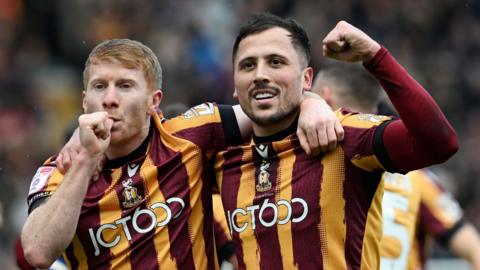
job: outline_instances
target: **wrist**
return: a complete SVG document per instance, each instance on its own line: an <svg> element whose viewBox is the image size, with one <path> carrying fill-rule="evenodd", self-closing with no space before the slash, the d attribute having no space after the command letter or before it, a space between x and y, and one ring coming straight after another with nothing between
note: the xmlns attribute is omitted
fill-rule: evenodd
<svg viewBox="0 0 480 270"><path fill-rule="evenodd" d="M316 108L321 107L327 104L325 100L321 97L313 93L312 94L307 96L305 95L304 94L303 99L300 105L300 110L303 111L308 111Z"/></svg>
<svg viewBox="0 0 480 270"><path fill-rule="evenodd" d="M304 91L302 99L302 104L304 101L313 100L317 100L324 101L324 99L319 95L311 91Z"/></svg>
<svg viewBox="0 0 480 270"><path fill-rule="evenodd" d="M374 59L376 55L380 50L381 48L380 44L374 41L372 44L370 49L368 53L363 57L362 62L366 64L373 60Z"/></svg>
<svg viewBox="0 0 480 270"><path fill-rule="evenodd" d="M103 154L99 154L93 155L89 153L87 149L84 148L80 149L80 150L75 158L75 159L79 164L83 165L97 166L97 165L103 157Z"/></svg>

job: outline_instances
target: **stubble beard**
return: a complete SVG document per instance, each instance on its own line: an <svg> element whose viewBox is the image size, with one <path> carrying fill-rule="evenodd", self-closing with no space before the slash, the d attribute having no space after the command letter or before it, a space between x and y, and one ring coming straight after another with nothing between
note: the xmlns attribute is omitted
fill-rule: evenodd
<svg viewBox="0 0 480 270"><path fill-rule="evenodd" d="M298 113L299 111L300 106L299 105L297 106L293 106L285 110L286 109L278 109L276 112L269 116L265 117L261 117L256 115L251 111L245 114L256 124L262 127L269 127L269 126L277 124L286 119L290 118L294 115Z"/></svg>

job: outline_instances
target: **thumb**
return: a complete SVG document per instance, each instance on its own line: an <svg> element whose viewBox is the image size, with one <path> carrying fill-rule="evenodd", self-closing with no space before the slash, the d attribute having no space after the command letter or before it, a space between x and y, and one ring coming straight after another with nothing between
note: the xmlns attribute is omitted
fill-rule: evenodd
<svg viewBox="0 0 480 270"><path fill-rule="evenodd" d="M335 52L340 52L344 51L347 46L347 42L344 40L336 40L334 41L328 42L325 44L328 48L329 49Z"/></svg>

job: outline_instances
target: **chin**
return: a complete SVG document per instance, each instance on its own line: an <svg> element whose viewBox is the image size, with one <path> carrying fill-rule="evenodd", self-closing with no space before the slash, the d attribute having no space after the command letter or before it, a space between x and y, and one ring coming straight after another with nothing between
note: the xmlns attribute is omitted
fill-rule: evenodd
<svg viewBox="0 0 480 270"><path fill-rule="evenodd" d="M267 126L275 124L279 121L281 121L281 118L280 120L275 118L275 115L272 114L268 115L262 114L264 115L255 115L251 118L253 122L254 122L260 126Z"/></svg>
<svg viewBox="0 0 480 270"><path fill-rule="evenodd" d="M294 116L297 112L294 110L288 111L278 110L274 112L269 112L253 113L251 119L257 124L261 126L265 126L274 125L279 123L283 121L291 119L291 116Z"/></svg>
<svg viewBox="0 0 480 270"><path fill-rule="evenodd" d="M265 119L270 118L275 115L278 114L278 109L277 111L272 109L273 108L269 108L267 109L257 109L252 111L252 115L253 114L255 118L261 118Z"/></svg>

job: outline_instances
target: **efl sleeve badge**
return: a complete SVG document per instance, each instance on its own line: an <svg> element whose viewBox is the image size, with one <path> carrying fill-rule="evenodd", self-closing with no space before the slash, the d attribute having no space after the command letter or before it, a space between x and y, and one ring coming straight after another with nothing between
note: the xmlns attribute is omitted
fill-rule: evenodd
<svg viewBox="0 0 480 270"><path fill-rule="evenodd" d="M48 166L43 166L39 168L38 169L32 180L29 191L29 195L30 195L37 192L42 190L46 185L55 168L56 167Z"/></svg>

